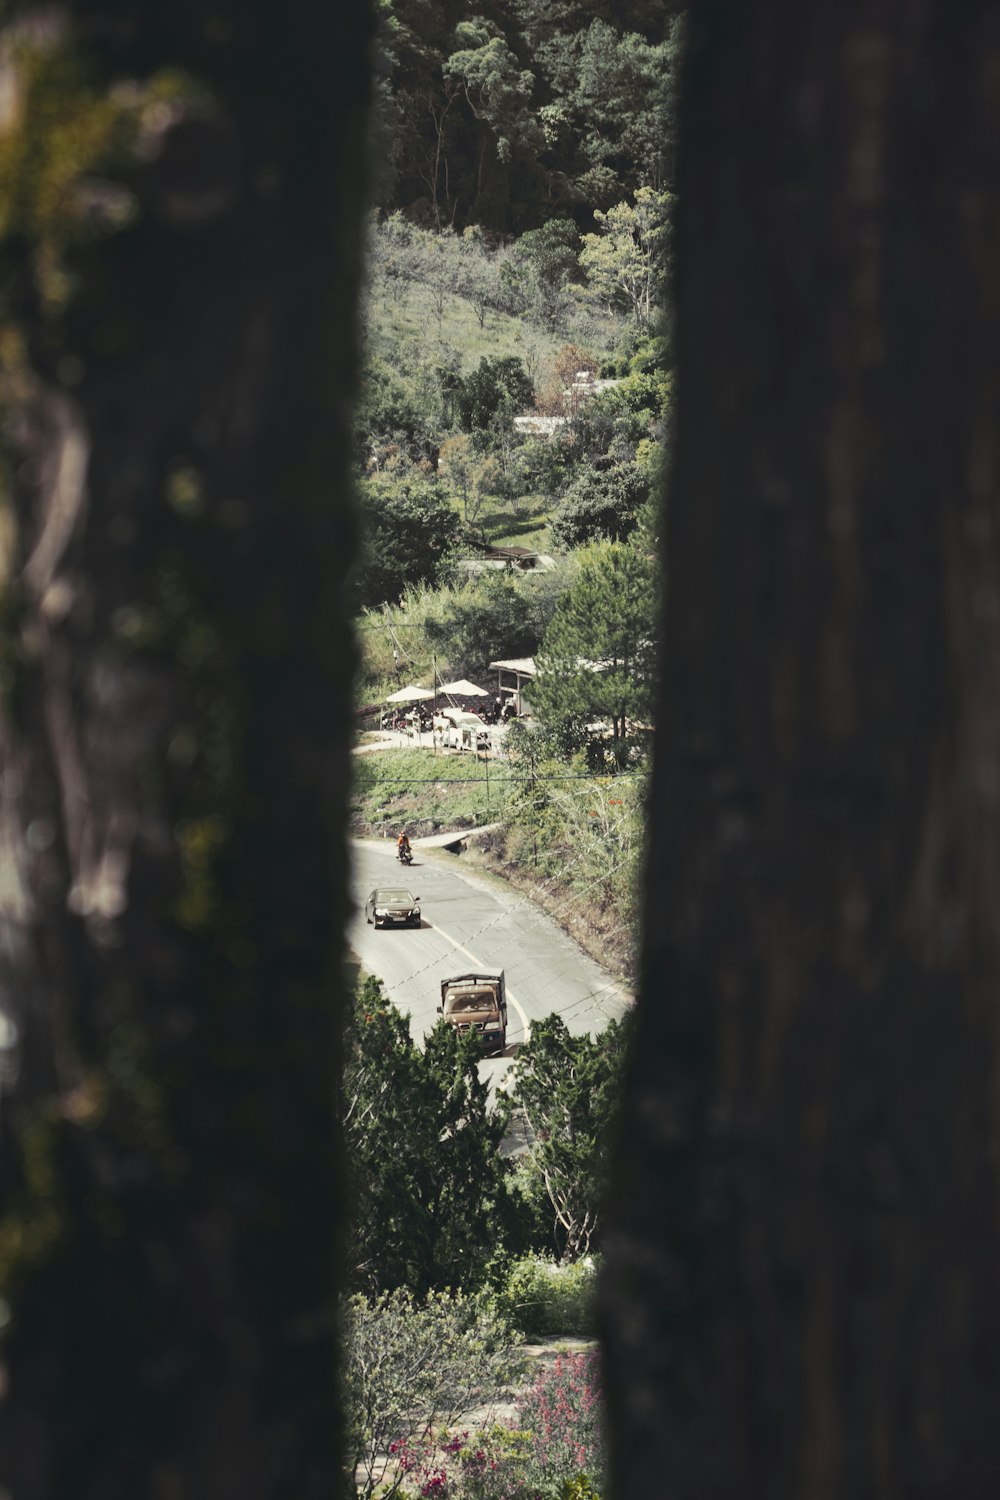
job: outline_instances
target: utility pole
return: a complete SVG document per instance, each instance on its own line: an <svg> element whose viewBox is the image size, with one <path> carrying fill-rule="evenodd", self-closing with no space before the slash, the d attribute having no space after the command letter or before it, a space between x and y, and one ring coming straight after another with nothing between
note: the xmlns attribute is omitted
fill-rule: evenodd
<svg viewBox="0 0 1000 1500"><path fill-rule="evenodd" d="M490 820L490 802L489 779L489 749L488 743L484 750L486 771L485 775L486 787L486 818L487 824Z"/></svg>

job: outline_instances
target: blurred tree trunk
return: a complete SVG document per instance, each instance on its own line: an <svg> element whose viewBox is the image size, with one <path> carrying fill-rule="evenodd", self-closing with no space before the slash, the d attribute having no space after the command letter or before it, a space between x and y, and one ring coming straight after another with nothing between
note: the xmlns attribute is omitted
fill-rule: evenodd
<svg viewBox="0 0 1000 1500"><path fill-rule="evenodd" d="M224 0L205 6L162 0L67 0L63 7L8 7L0 54L0 330L3 486L0 526L3 722L0 752L0 1167L0 1313L8 1317L0 1427L0 1471L12 1498L146 1496L244 1500L281 1495L328 1498L340 1488L333 1302L342 1190L333 1101L338 1064L339 960L347 898L343 853L353 657L340 599L354 535L348 500L348 404L353 389L370 7Z"/></svg>
<svg viewBox="0 0 1000 1500"><path fill-rule="evenodd" d="M707 0L692 9L682 113L677 254L678 435L669 508L669 587L641 1005L603 1297L619 1497L992 1497L1000 1493L1000 1273L997 1043L1000 945L1000 8L995 3L882 5L866 0Z"/></svg>

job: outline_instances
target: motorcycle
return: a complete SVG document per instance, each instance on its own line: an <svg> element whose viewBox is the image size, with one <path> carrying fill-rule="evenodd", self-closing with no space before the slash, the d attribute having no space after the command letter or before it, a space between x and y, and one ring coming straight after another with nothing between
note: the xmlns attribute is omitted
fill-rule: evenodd
<svg viewBox="0 0 1000 1500"><path fill-rule="evenodd" d="M399 846L397 852L397 856L401 864L408 866L412 864L413 860L412 850L407 846Z"/></svg>

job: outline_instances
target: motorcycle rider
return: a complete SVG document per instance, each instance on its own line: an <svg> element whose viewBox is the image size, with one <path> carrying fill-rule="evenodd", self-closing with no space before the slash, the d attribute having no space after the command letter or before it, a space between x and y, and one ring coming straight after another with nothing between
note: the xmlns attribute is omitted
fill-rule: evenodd
<svg viewBox="0 0 1000 1500"><path fill-rule="evenodd" d="M411 855L411 849L407 831L405 829L400 832L397 842L397 856L401 861Z"/></svg>

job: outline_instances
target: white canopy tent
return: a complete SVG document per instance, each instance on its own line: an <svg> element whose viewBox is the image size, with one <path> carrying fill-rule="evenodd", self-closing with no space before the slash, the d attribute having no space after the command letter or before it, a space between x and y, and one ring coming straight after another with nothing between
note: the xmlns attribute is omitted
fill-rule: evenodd
<svg viewBox="0 0 1000 1500"><path fill-rule="evenodd" d="M385 701L391 704L400 704L414 702L429 699L434 697L432 690L413 685L410 685L399 689L394 693L388 696Z"/></svg>
<svg viewBox="0 0 1000 1500"><path fill-rule="evenodd" d="M447 696L460 697L489 697L488 692L466 679L460 679L453 682L439 684L438 692Z"/></svg>

